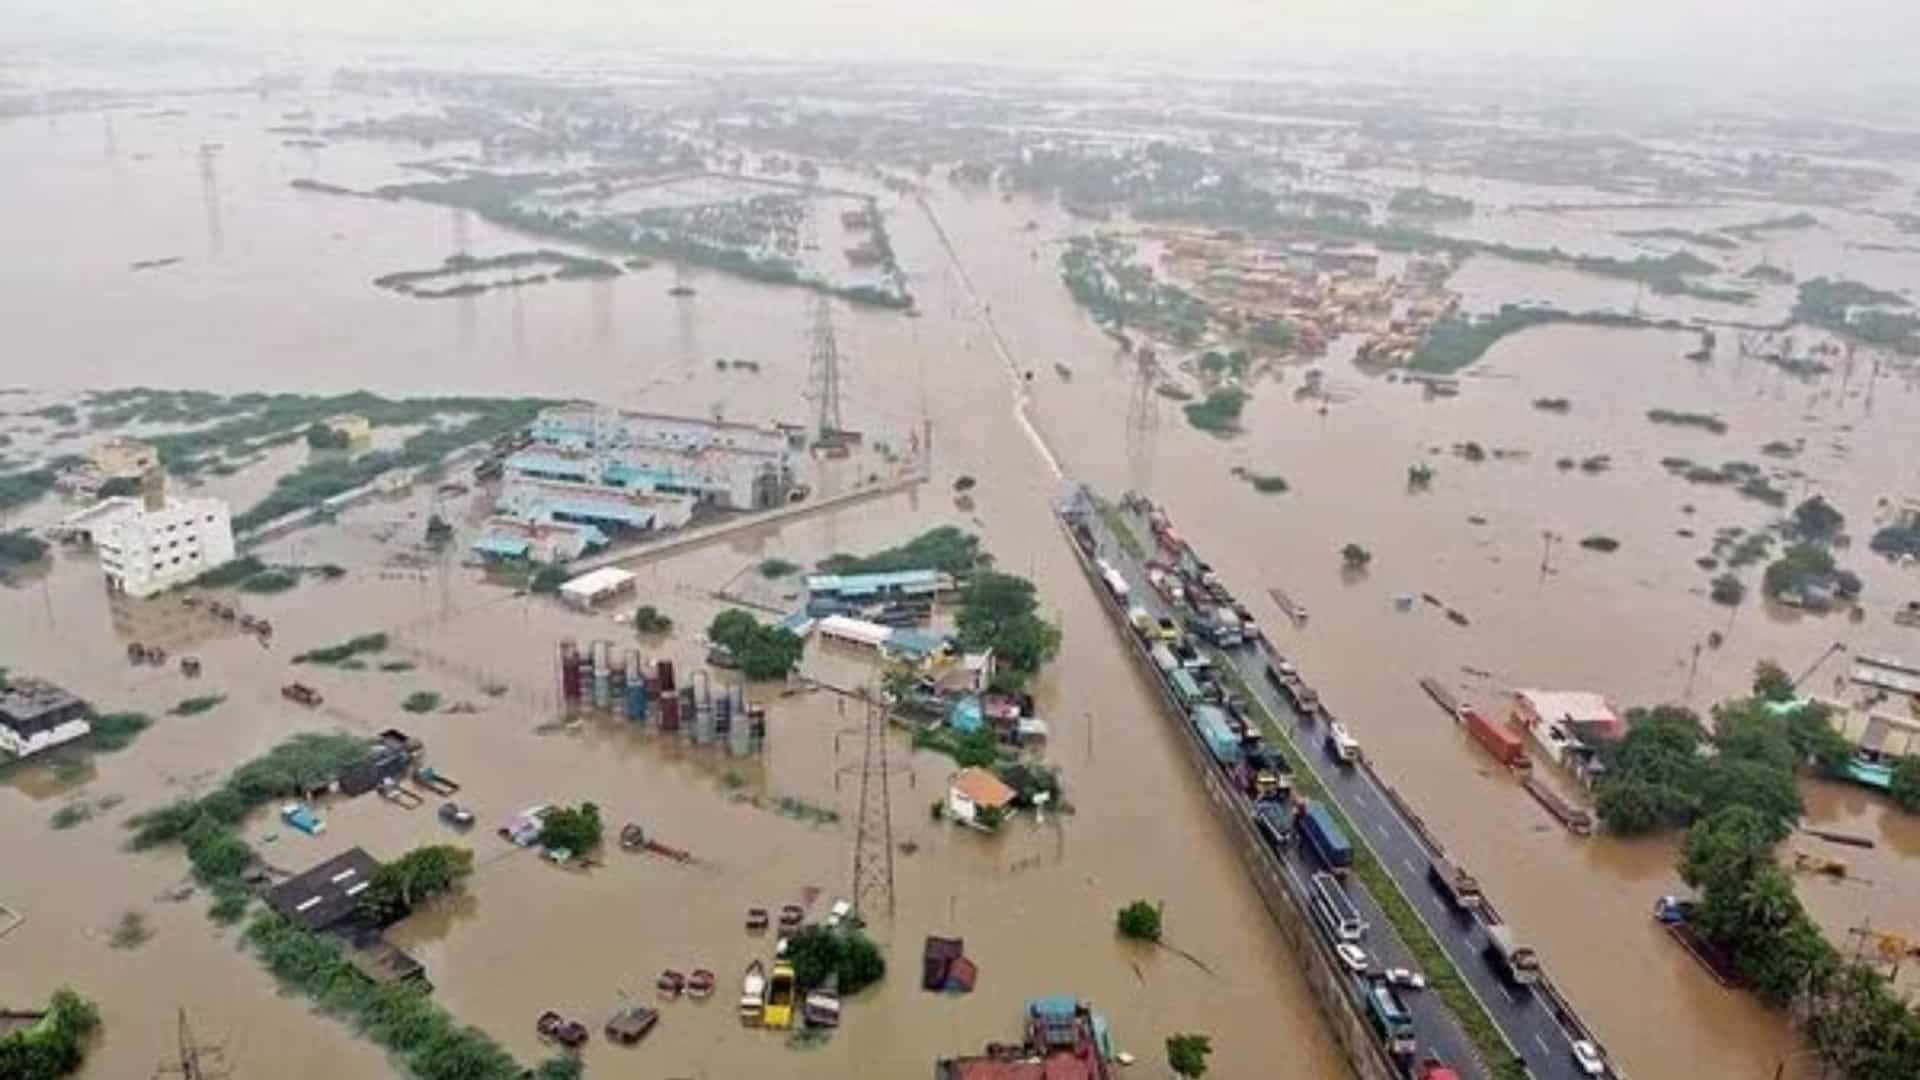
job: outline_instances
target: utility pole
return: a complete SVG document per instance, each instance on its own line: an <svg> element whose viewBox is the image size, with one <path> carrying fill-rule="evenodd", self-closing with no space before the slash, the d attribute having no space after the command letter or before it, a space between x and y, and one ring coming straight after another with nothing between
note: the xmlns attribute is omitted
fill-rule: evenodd
<svg viewBox="0 0 1920 1080"><path fill-rule="evenodd" d="M821 293L814 301L814 322L811 341L808 396L812 399L815 415L815 439L825 442L837 441L844 428L841 407L840 359L832 320L830 301Z"/></svg>

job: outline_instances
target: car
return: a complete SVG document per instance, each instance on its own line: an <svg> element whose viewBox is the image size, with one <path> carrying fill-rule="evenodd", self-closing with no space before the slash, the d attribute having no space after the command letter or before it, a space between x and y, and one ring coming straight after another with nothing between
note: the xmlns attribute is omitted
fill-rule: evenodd
<svg viewBox="0 0 1920 1080"><path fill-rule="evenodd" d="M1390 985L1396 988L1415 990L1426 990L1427 982L1421 973L1404 968L1387 968L1382 975L1383 979Z"/></svg>
<svg viewBox="0 0 1920 1080"><path fill-rule="evenodd" d="M1369 967L1369 959L1366 952L1357 945L1349 942L1342 942L1336 945L1336 950L1342 962L1356 975L1364 975Z"/></svg>
<svg viewBox="0 0 1920 1080"><path fill-rule="evenodd" d="M1586 1076L1601 1077L1606 1075L1607 1066L1600 1050L1594 1042L1585 1039L1573 1041L1571 1048L1573 1059Z"/></svg>
<svg viewBox="0 0 1920 1080"><path fill-rule="evenodd" d="M1176 622L1171 618L1163 616L1158 618L1156 626L1158 637L1164 641L1174 641L1180 636L1180 631Z"/></svg>

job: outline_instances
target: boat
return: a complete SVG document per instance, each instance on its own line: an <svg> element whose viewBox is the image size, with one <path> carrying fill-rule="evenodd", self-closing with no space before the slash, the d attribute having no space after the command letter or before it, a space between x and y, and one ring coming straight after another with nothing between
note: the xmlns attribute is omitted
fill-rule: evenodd
<svg viewBox="0 0 1920 1080"><path fill-rule="evenodd" d="M717 984L717 978L711 970L697 967L687 977L685 987L688 996L697 1000L703 1000L710 997Z"/></svg>
<svg viewBox="0 0 1920 1080"><path fill-rule="evenodd" d="M658 1010L637 1003L624 1006L609 1019L605 1026L605 1033L611 1041L625 1045L632 1045L646 1036L657 1023L659 1018Z"/></svg>
<svg viewBox="0 0 1920 1080"><path fill-rule="evenodd" d="M772 968L763 1015L763 1026L778 1029L787 1029L793 1025L796 989L794 968L784 961L776 961Z"/></svg>
<svg viewBox="0 0 1920 1080"><path fill-rule="evenodd" d="M325 821L302 803L290 802L282 805L280 813L284 823L309 836L317 836L325 831Z"/></svg>
<svg viewBox="0 0 1920 1080"><path fill-rule="evenodd" d="M743 977L739 1011L743 1023L757 1025L762 1021L765 999L766 982L765 969L760 961L756 960L747 965Z"/></svg>
<svg viewBox="0 0 1920 1080"><path fill-rule="evenodd" d="M747 910L745 922L746 929L750 931L764 931L770 926L770 917L767 909L759 907L751 907Z"/></svg>
<svg viewBox="0 0 1920 1080"><path fill-rule="evenodd" d="M579 1021L565 1018L555 1011L547 1010L538 1017L535 1029L543 1040L570 1048L576 1048L584 1044L589 1038L589 1032L586 1026Z"/></svg>
<svg viewBox="0 0 1920 1080"><path fill-rule="evenodd" d="M437 812L440 821L452 827L462 829L470 827L476 821L473 812L452 801L442 802Z"/></svg>
<svg viewBox="0 0 1920 1080"><path fill-rule="evenodd" d="M656 987L663 996L670 998L677 997L686 989L687 981L685 974L673 969L666 969L656 978Z"/></svg>

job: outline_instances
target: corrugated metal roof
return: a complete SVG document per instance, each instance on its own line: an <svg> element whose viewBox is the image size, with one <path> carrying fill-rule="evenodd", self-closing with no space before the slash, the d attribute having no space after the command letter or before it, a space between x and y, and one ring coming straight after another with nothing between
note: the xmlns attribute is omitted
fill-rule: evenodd
<svg viewBox="0 0 1920 1080"><path fill-rule="evenodd" d="M524 557L532 546L527 539L501 536L487 535L479 538L471 544L471 549L482 554L506 557Z"/></svg>

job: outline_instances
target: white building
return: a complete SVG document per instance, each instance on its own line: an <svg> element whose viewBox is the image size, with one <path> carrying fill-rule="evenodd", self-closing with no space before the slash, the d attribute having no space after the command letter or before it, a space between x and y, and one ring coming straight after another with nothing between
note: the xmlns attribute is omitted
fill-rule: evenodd
<svg viewBox="0 0 1920 1080"><path fill-rule="evenodd" d="M605 601L634 590L638 578L631 572L615 567L603 567L578 576L561 585L559 591L563 600L580 610L588 610Z"/></svg>
<svg viewBox="0 0 1920 1080"><path fill-rule="evenodd" d="M184 582L234 559L235 549L228 507L223 501L211 498L179 498L165 495L156 487L142 498L124 497L109 499L69 519L68 525L75 527L94 543L109 590L142 598Z"/></svg>

